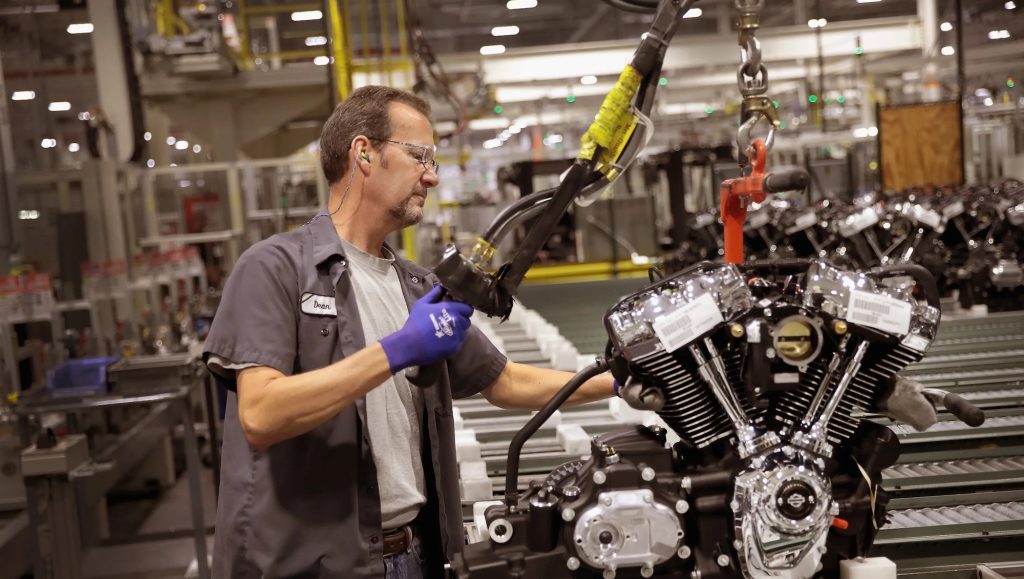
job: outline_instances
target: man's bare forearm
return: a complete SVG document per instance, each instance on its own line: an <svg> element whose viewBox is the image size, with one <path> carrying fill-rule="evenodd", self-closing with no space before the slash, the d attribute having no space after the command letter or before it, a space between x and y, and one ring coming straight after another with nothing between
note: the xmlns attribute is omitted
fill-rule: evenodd
<svg viewBox="0 0 1024 579"><path fill-rule="evenodd" d="M493 385L484 391L484 396L494 405L507 409L528 409L535 410L542 407L573 377L572 373L509 362ZM588 380L569 398L566 404L571 406L605 399L614 395L612 375L606 373Z"/></svg>
<svg viewBox="0 0 1024 579"><path fill-rule="evenodd" d="M308 432L333 417L360 397L381 384L390 376L389 360L378 342L324 368L286 377L278 370L264 366L245 369L239 372L238 382L239 416L247 438L255 448L265 448L273 444Z"/></svg>

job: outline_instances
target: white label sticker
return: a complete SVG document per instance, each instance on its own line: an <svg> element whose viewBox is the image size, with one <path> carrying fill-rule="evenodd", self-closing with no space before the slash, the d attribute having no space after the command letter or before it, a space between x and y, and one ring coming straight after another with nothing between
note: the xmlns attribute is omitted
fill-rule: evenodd
<svg viewBox="0 0 1024 579"><path fill-rule="evenodd" d="M705 227L715 222L716 217L710 214L703 213L695 216L695 221L694 228L698 228L697 229Z"/></svg>
<svg viewBox="0 0 1024 579"><path fill-rule="evenodd" d="M301 296L301 309L303 313L328 316L337 316L335 298L332 296L324 296L306 292Z"/></svg>
<svg viewBox="0 0 1024 579"><path fill-rule="evenodd" d="M848 305L847 320L860 325L875 328L887 332L903 335L909 331L912 312L912 306L906 302L893 298L868 292L853 290L850 295L850 300Z"/></svg>
<svg viewBox="0 0 1024 579"><path fill-rule="evenodd" d="M765 209L760 211L750 214L745 229L750 230L755 230L760 228L767 224L770 220L770 217Z"/></svg>
<svg viewBox="0 0 1024 579"><path fill-rule="evenodd" d="M785 230L787 234L797 233L814 225L819 221L816 215L813 211L809 211L803 213L796 218L793 225L789 229Z"/></svg>
<svg viewBox="0 0 1024 579"><path fill-rule="evenodd" d="M946 206L942 210L943 215L947 220L952 219L964 213L965 209L963 202L959 200Z"/></svg>
<svg viewBox="0 0 1024 579"><path fill-rule="evenodd" d="M695 300L664 316L655 320L652 325L656 335L667 351L672 352L686 345L724 321L722 314L714 298L709 294L703 294Z"/></svg>
<svg viewBox="0 0 1024 579"><path fill-rule="evenodd" d="M939 228L942 220L941 216L933 210L927 209L919 206L915 206L915 217L917 221L934 229Z"/></svg>
<svg viewBox="0 0 1024 579"><path fill-rule="evenodd" d="M839 226L841 235L848 238L878 223L879 218L877 212L872 208L865 208L860 212L846 218Z"/></svg>

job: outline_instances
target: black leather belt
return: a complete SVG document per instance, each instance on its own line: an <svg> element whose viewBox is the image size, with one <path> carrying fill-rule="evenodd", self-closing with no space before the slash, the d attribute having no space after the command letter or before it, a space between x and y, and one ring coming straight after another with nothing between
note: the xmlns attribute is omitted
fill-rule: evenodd
<svg viewBox="0 0 1024 579"><path fill-rule="evenodd" d="M398 554L407 550L410 543L412 532L411 527L407 526L403 526L395 529L383 532L383 556L389 556Z"/></svg>

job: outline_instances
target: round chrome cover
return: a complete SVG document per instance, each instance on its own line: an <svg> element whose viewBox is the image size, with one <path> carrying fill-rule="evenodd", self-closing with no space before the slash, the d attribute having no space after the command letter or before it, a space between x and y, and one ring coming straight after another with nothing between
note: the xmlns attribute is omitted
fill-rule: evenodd
<svg viewBox="0 0 1024 579"><path fill-rule="evenodd" d="M596 505L579 514L574 532L574 541L580 560L593 567L607 569L657 565L675 556L684 535L679 515L671 508L656 501L650 489L637 489L599 493Z"/></svg>

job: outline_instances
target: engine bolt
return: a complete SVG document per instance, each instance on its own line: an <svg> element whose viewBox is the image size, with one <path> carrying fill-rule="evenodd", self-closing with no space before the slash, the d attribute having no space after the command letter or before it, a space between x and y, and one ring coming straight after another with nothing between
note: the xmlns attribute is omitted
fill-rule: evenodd
<svg viewBox="0 0 1024 579"><path fill-rule="evenodd" d="M602 499L602 503L606 506L612 506L613 502L612 498L610 497L604 497L606 498Z"/></svg>
<svg viewBox="0 0 1024 579"><path fill-rule="evenodd" d="M579 569L581 563L579 559L573 556L568 558L566 562L567 568L574 571Z"/></svg>
<svg viewBox="0 0 1024 579"><path fill-rule="evenodd" d="M740 338L745 334L744 329L742 325L737 323L735 323L730 326L730 331L731 335L735 338Z"/></svg>
<svg viewBox="0 0 1024 579"><path fill-rule="evenodd" d="M848 330L848 326L846 321L842 320L835 320L833 323L833 331L838 335L845 335Z"/></svg>
<svg viewBox="0 0 1024 579"><path fill-rule="evenodd" d="M742 551L743 547L743 545L741 541L737 539L733 541L733 547L738 551Z"/></svg>
<svg viewBox="0 0 1024 579"><path fill-rule="evenodd" d="M689 493L692 489L692 479L689 477L683 477L680 482L681 489Z"/></svg>
<svg viewBox="0 0 1024 579"><path fill-rule="evenodd" d="M644 481L651 481L655 479L656 474L653 468L649 467L645 467L641 472L641 476Z"/></svg>
<svg viewBox="0 0 1024 579"><path fill-rule="evenodd" d="M677 550L677 554L680 559L688 559L692 553L691 549L688 546L684 545Z"/></svg>
<svg viewBox="0 0 1024 579"><path fill-rule="evenodd" d="M717 557L716 561L719 566L724 568L730 566L730 559L728 555L722 554Z"/></svg>
<svg viewBox="0 0 1024 579"><path fill-rule="evenodd" d="M593 482L599 485L603 485L607 480L607 476L602 470L596 470L593 475Z"/></svg>
<svg viewBox="0 0 1024 579"><path fill-rule="evenodd" d="M770 359L774 359L776 356L776 352L774 348L767 348L765 352L765 356Z"/></svg>
<svg viewBox="0 0 1024 579"><path fill-rule="evenodd" d="M683 500L678 500L675 505L675 510L681 514L685 514L689 509L689 505L687 501Z"/></svg>
<svg viewBox="0 0 1024 579"><path fill-rule="evenodd" d="M649 564L645 564L641 569L640 573L642 577L647 578L652 577L654 573L654 568Z"/></svg>
<svg viewBox="0 0 1024 579"><path fill-rule="evenodd" d="M574 509L570 508L562 509L562 519L567 522L571 522L575 517L575 513Z"/></svg>
<svg viewBox="0 0 1024 579"><path fill-rule="evenodd" d="M580 494L580 488L574 485L570 485L562 488L562 492L563 496L568 499L573 499L577 498Z"/></svg>

